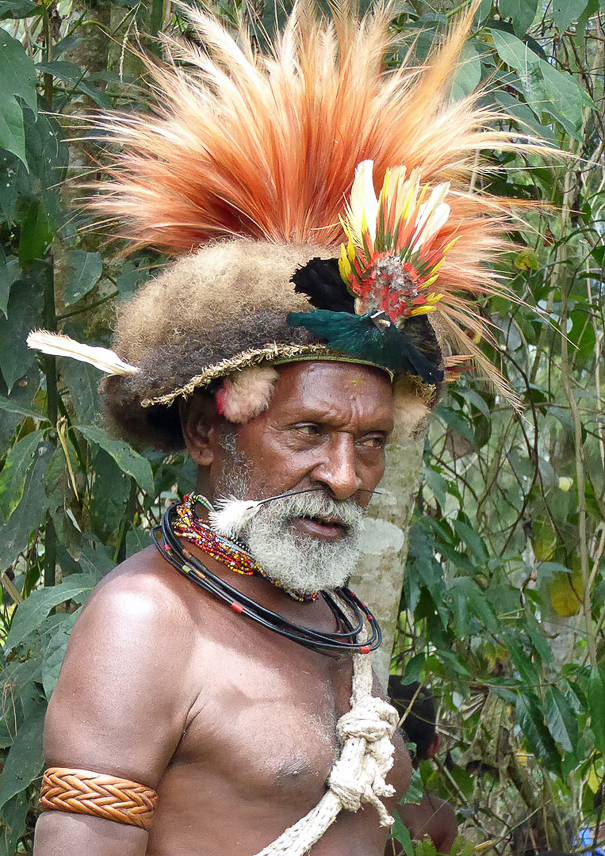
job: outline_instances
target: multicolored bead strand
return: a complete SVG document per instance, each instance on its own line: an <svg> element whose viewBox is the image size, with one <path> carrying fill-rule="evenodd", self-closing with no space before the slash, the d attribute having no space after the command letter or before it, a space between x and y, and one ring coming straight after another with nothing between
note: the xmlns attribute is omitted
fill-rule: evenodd
<svg viewBox="0 0 605 856"><path fill-rule="evenodd" d="M289 596L300 602L313 601L319 597L319 592L303 593L291 589L282 585L268 576L243 547L219 534L197 516L194 506L198 503L208 510L213 510L210 502L203 496L192 492L184 497L183 502L176 506L176 518L173 524L173 531L181 538L194 544L202 551L234 572L245 576L262 576L274 585L286 592Z"/></svg>

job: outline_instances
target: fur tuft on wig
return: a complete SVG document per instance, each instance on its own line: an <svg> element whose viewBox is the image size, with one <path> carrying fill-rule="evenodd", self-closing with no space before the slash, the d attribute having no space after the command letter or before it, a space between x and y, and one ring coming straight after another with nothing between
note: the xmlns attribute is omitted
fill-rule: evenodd
<svg viewBox="0 0 605 856"><path fill-rule="evenodd" d="M419 388L419 384L406 375L396 379L393 385L394 415L394 430L389 440L394 443L404 445L420 436L427 427L430 411L430 406L435 402L427 401L427 397Z"/></svg>
<svg viewBox="0 0 605 856"><path fill-rule="evenodd" d="M270 366L257 366L242 369L225 378L215 397L218 410L227 420L233 423L244 423L261 414L268 406L275 382L278 377L277 371Z"/></svg>

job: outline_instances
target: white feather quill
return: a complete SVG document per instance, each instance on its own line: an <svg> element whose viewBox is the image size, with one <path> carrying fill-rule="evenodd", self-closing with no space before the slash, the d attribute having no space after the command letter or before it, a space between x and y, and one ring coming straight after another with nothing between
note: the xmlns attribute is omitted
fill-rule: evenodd
<svg viewBox="0 0 605 856"><path fill-rule="evenodd" d="M27 344L29 348L51 355L69 357L92 365L101 371L109 375L128 375L138 373L140 369L123 361L114 351L100 347L95 347L81 344L67 336L40 330L31 332L27 338Z"/></svg>
<svg viewBox="0 0 605 856"><path fill-rule="evenodd" d="M232 497L218 500L215 504L215 508L207 514L211 526L218 534L231 539L237 539L245 527L260 509L266 503L300 494L322 491L322 488L311 488L277 495L257 501L251 500L242 500Z"/></svg>
<svg viewBox="0 0 605 856"><path fill-rule="evenodd" d="M217 501L215 509L209 512L208 517L212 528L219 534L226 538L237 539L241 532L261 507L262 502L251 500L240 500L234 497Z"/></svg>

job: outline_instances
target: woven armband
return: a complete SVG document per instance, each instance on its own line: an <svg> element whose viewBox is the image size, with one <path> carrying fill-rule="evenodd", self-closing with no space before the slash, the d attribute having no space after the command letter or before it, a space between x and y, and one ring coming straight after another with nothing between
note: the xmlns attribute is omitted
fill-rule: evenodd
<svg viewBox="0 0 605 856"><path fill-rule="evenodd" d="M65 812L85 814L139 827L145 830L150 828L157 801L157 794L153 789L126 779L79 769L61 768L49 768L44 772L40 796L39 806L42 811L56 810Z"/></svg>

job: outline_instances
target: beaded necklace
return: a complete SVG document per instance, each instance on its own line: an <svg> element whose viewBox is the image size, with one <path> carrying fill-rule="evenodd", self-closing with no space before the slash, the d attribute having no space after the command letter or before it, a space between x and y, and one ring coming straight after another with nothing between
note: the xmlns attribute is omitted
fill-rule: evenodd
<svg viewBox="0 0 605 856"><path fill-rule="evenodd" d="M268 576L254 560L241 544L220 535L198 517L195 511L195 505L199 502L208 512L213 510L211 503L203 496L192 492L184 497L183 502L175 506L175 518L172 524L172 530L182 538L191 542L204 552L236 573L248 576L261 576L285 592L295 600L302 602L315 601L319 596L319 592L303 593L285 586Z"/></svg>
<svg viewBox="0 0 605 856"><path fill-rule="evenodd" d="M200 560L183 547L180 536L175 530L177 503L165 510L159 527L152 531L154 544L165 560L194 584L231 608L236 614L307 648L329 656L336 656L346 653L356 653L367 654L379 647L382 636L380 627L368 607L346 587L336 589L332 592L322 591L320 595L328 606L336 621L336 632L319 631L297 624L270 610L248 597L211 572ZM358 637L365 630L364 638L362 642Z"/></svg>

